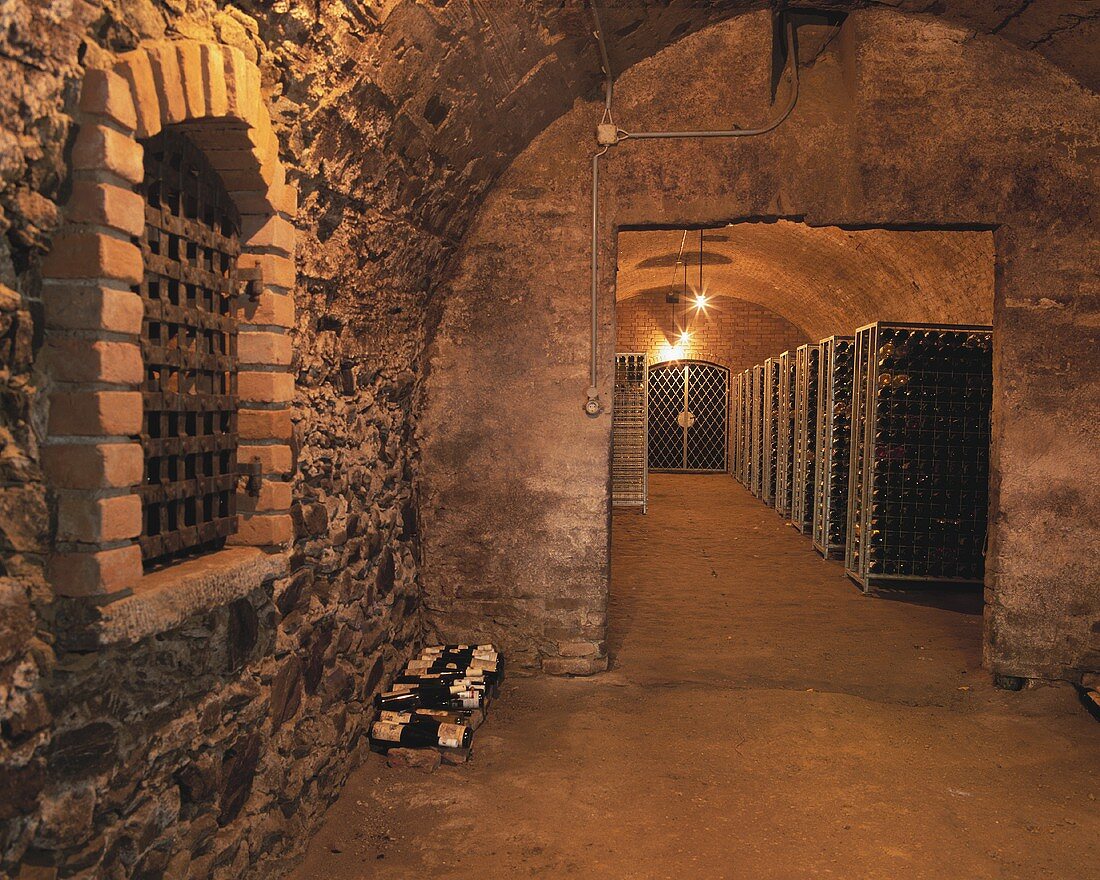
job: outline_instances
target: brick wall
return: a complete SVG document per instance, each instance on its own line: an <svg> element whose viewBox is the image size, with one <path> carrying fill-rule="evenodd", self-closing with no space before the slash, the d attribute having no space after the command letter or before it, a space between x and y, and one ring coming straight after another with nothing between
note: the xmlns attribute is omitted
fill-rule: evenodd
<svg viewBox="0 0 1100 880"><path fill-rule="evenodd" d="M688 327L691 336L680 355L685 358L705 360L720 364L738 372L811 340L803 331L770 310L743 300L727 297L714 297L704 313L688 306L686 320L684 302L675 305L667 303L663 292L635 295L617 304L617 351L648 351L651 364L670 359L669 347L678 343L681 328Z"/></svg>

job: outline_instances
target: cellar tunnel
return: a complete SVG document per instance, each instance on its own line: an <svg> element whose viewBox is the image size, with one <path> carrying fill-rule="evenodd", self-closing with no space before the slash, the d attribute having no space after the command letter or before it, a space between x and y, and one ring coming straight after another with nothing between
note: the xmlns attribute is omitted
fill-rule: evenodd
<svg viewBox="0 0 1100 880"><path fill-rule="evenodd" d="M1097 16L1088 3L1015 0L626 1L118 0L55 4L13 0L0 18L0 338L0 877L16 880L482 877L709 877L1086 876L1099 861L1100 824L1091 795L1100 671L1097 341ZM853 336L853 372L890 397L903 427L925 424L902 404L927 377L876 363L915 354L895 324L978 327L950 357L982 364L960 413L935 416L948 437L976 411L989 415L981 575L956 591L866 590L866 544L815 551L814 497L791 488L746 471L748 390L837 356L837 338ZM619 504L620 355L630 353L664 385L662 459L643 451L645 512ZM882 460L899 461L907 439L888 435ZM809 415L792 420L788 440L810 437ZM903 507L904 482L874 503Z"/></svg>

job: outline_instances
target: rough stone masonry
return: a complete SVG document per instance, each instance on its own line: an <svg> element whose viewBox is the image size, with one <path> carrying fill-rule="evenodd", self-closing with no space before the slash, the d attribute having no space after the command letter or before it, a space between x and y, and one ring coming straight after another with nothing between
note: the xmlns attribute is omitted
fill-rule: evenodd
<svg viewBox="0 0 1100 880"><path fill-rule="evenodd" d="M529 143L580 99L593 98L600 77L583 4L522 1L502 4L410 0L214 3L213 0L13 0L0 6L0 873L26 878L278 877L364 751L367 705L379 685L433 629L463 628L466 638L502 633L518 658L545 671L590 671L602 667L602 611L575 596L528 596L485 575L480 556L462 551L422 578L425 553L457 548L472 523L477 546L491 545L478 510L461 527L441 527L434 543L422 542L426 506L463 499L439 492L456 473L480 478L479 430L448 438L430 494L422 486L422 424L429 347L438 343L442 288L462 241L468 255L501 253L506 244L466 232L493 183ZM287 575L261 577L256 588L227 604L216 604L134 644L93 647L72 638L97 605L56 599L43 573L59 535L57 499L43 478L43 439L48 435L51 376L42 359L48 329L42 301L42 262L58 238L73 193L73 154L81 83L107 57L159 41L185 39L238 49L261 73L261 91L289 180L299 189L293 371L293 539L286 541ZM832 8L886 7L958 29L957 51L998 41L1013 51L1006 64L1041 68L1060 89L1095 88L1097 14L1088 5L906 0L828 4ZM701 11L690 3L620 4L608 11L620 71L687 35L761 4L747 0ZM584 546L553 572L598 605L602 558ZM542 550L572 532L578 508L560 504L543 521ZM582 100L562 142L578 158L594 105ZM516 205L541 204L540 224L560 210L528 186L508 184ZM1095 522L1095 500L1063 494L1055 506ZM564 249L546 256L574 261L585 235L555 232ZM562 179L571 188L567 209L583 211L584 180ZM562 311L563 323L586 327L585 303ZM1019 327L1038 298L1017 306L1007 319ZM607 517L598 501L582 509L586 519ZM438 406L427 428L432 433L448 422ZM527 631L532 606L550 615ZM496 295L523 299L543 284ZM545 172L556 159L527 157ZM1088 306L1075 300L1068 312L1088 316ZM1044 199L1041 178L1023 178ZM1067 155L1082 136L1065 133Z"/></svg>

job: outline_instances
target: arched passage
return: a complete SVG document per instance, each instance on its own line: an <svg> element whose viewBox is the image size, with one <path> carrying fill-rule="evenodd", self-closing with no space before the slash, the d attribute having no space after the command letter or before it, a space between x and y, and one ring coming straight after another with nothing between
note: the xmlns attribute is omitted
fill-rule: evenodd
<svg viewBox="0 0 1100 880"><path fill-rule="evenodd" d="M1081 442L1095 433L1079 406L1083 386L1051 388L1048 377L1064 359L1092 363L1089 296L1095 284L1073 268L1076 255L1096 244L1087 206L1095 186L1075 145L1095 141L1095 97L1060 72L999 40L974 40L950 25L879 9L854 12L855 42L819 57L803 74L803 98L788 123L769 136L733 142L622 143L605 157L600 224L600 363L610 365L616 229L720 225L753 218L792 217L813 228L994 229L996 280L994 313L1000 393L995 403L994 515L988 581L988 660L995 670L1016 675L1075 678L1097 663L1089 629L1100 614L1096 597L1080 585L1097 577L1073 550L1090 540L1094 502L1079 492L1078 477L1095 469ZM597 106L581 105L544 131L506 173L474 223L448 296L434 351L425 420L426 580L438 633L491 616L483 631L549 672L601 669L607 583L607 418L588 420L579 407L586 383L589 155ZM625 128L717 127L727 121L764 120L771 114L769 15L757 12L708 28L630 69L619 81L616 121ZM810 327L857 323L890 302L886 296L846 289L842 297L805 297L800 306ZM719 59L721 75L699 77L698 58ZM474 492L459 476L472 470L485 475ZM1071 635L1050 637L1053 618ZM993 70L1002 88L986 88ZM462 585L477 570L477 589ZM605 371L599 391L609 397Z"/></svg>

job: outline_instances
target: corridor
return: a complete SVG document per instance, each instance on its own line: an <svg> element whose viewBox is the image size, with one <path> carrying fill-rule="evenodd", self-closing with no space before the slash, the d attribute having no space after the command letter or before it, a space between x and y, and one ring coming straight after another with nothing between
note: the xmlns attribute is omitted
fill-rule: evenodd
<svg viewBox="0 0 1100 880"><path fill-rule="evenodd" d="M1093 770L1100 760L1096 730L1069 688L1042 688L1016 693L995 690L980 666L982 621L978 597L932 595L890 599L866 598L844 577L840 563L823 561L804 539L728 476L652 475L650 514L615 513L609 637L612 671L590 679L510 676L478 737L472 762L426 774L389 768L374 754L352 775L294 875L298 880L376 878L767 878L1085 878L1100 864L1100 813Z"/></svg>

